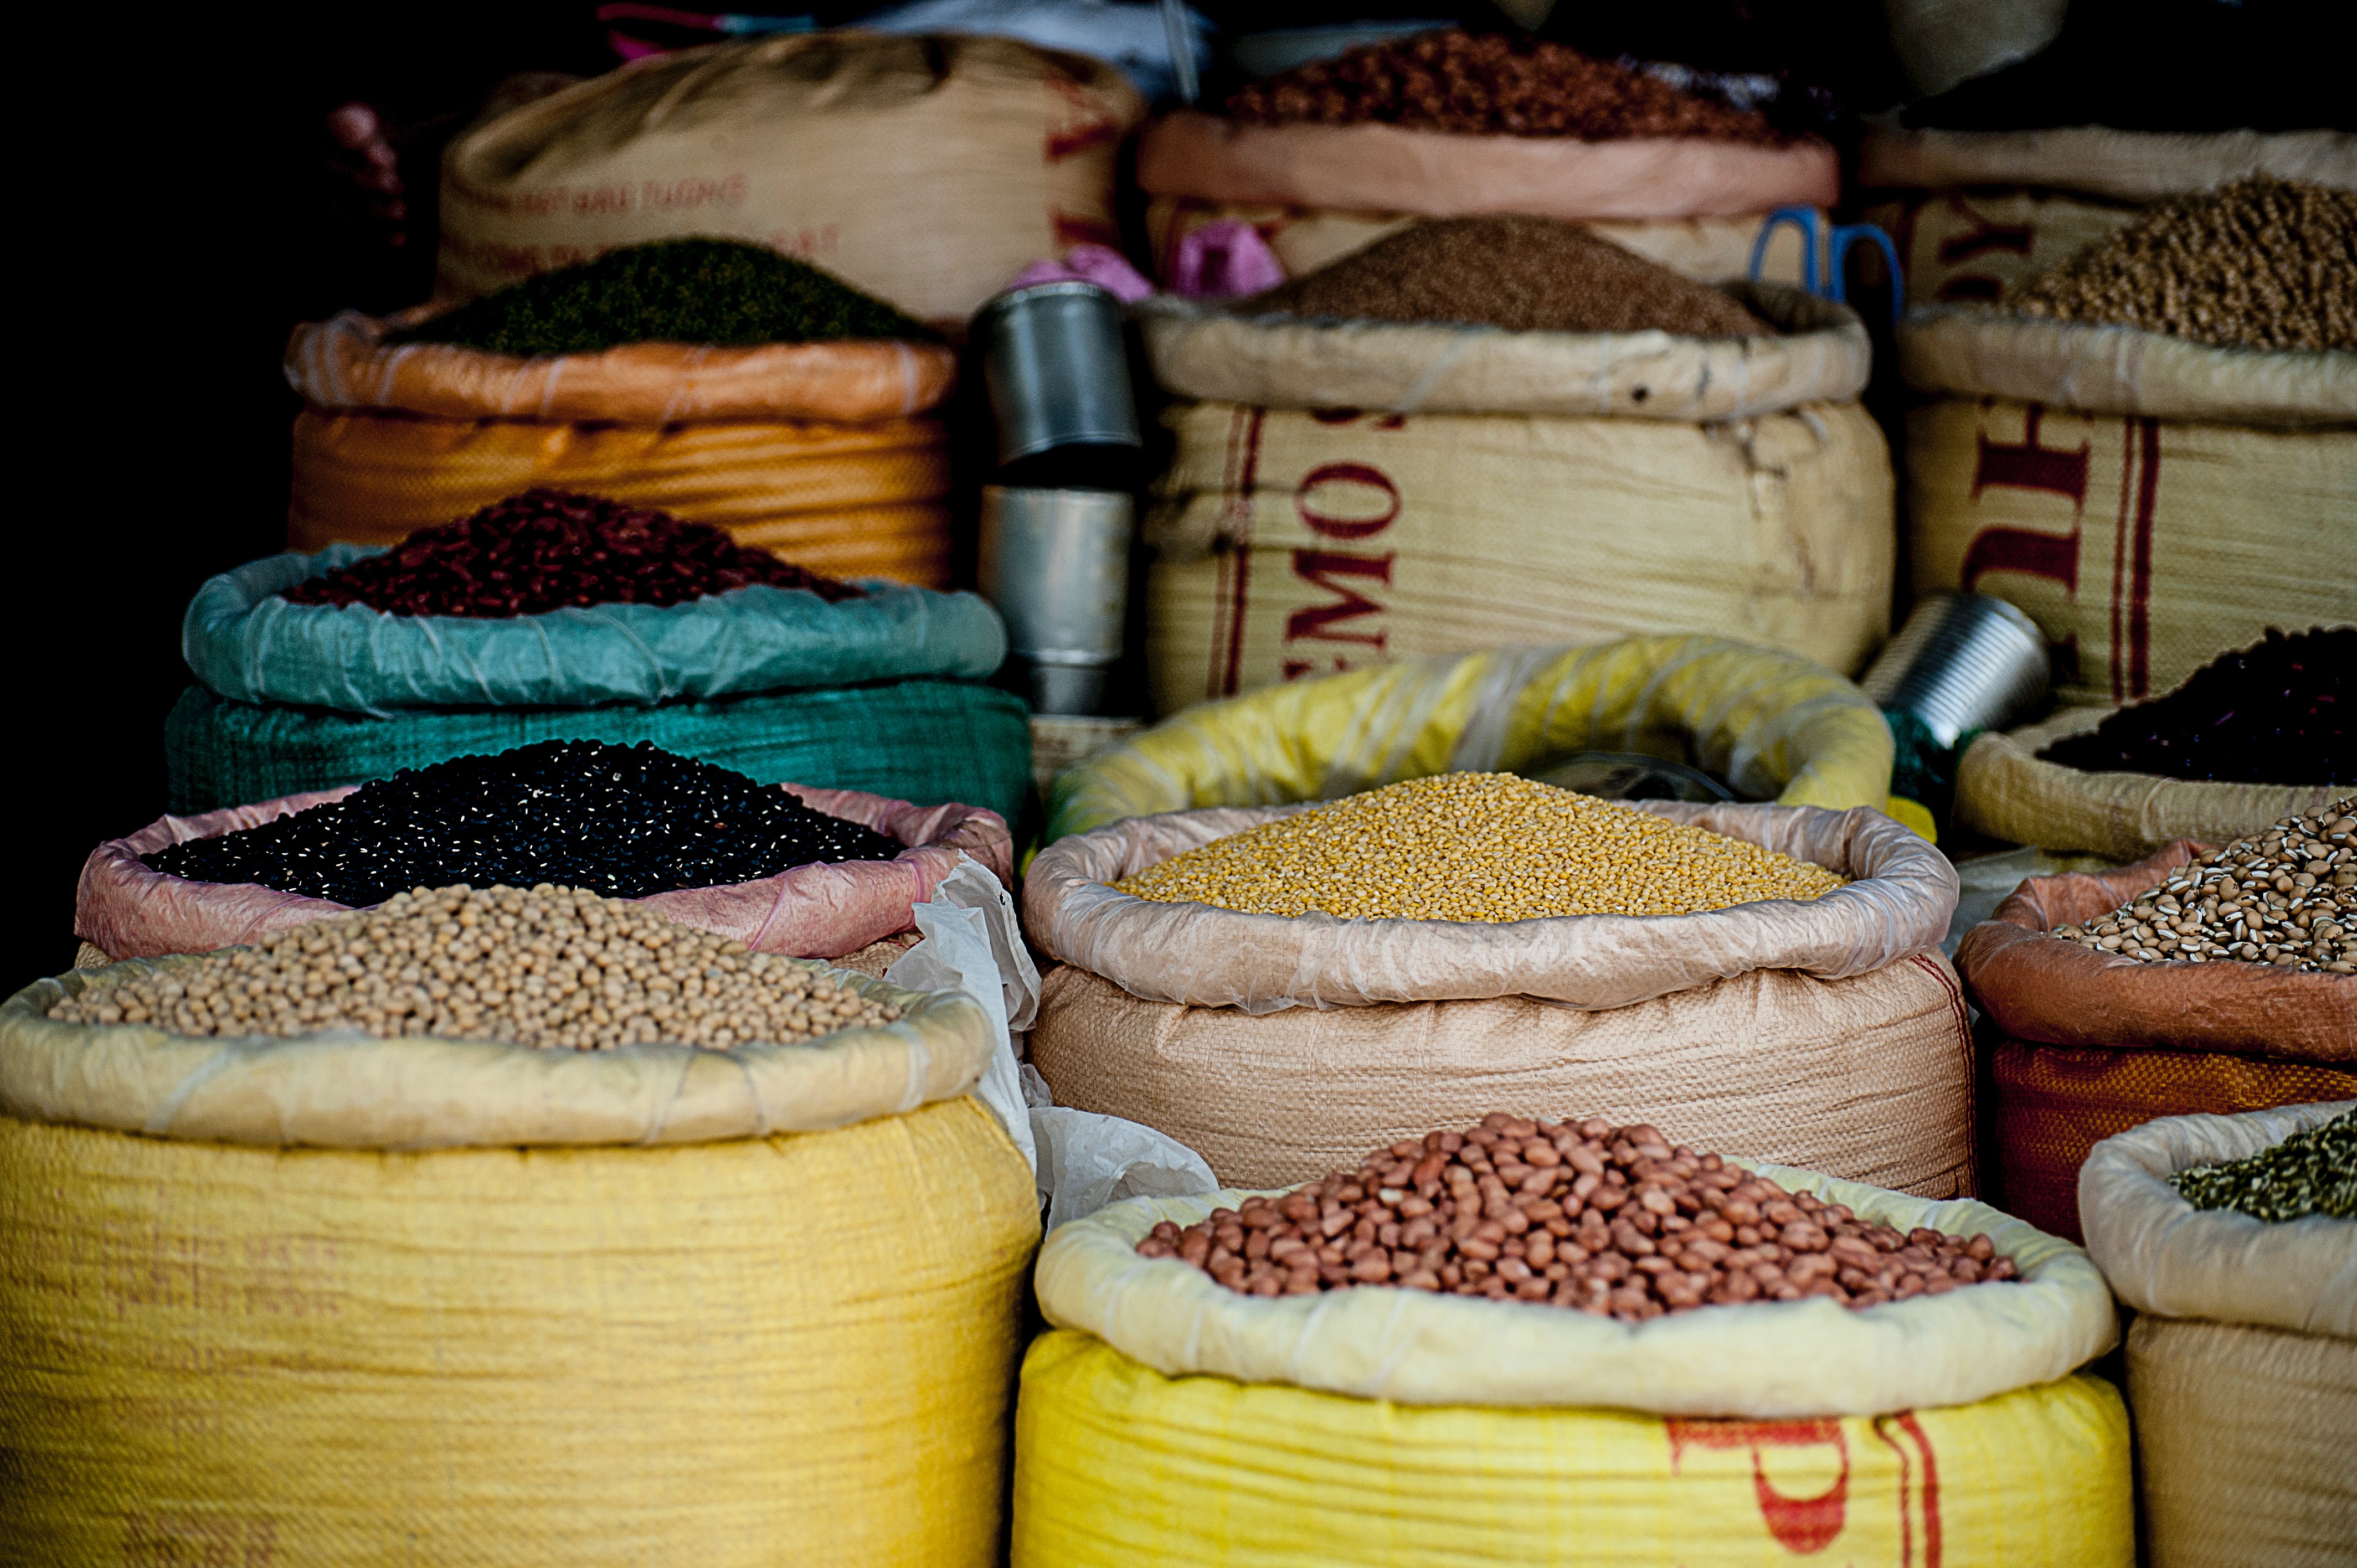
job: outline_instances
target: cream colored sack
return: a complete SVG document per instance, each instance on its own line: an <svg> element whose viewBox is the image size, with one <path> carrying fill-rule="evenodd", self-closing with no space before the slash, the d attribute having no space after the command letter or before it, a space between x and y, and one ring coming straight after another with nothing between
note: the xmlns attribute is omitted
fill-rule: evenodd
<svg viewBox="0 0 2357 1568"><path fill-rule="evenodd" d="M1725 338L1683 337L1662 331L1611 333L1514 331L1454 323L1341 322L1279 315L1249 315L1249 300L1231 308L1158 295L1139 307L1146 346L1157 381L1184 397L1280 409L1360 409L1400 414L1511 411L1523 414L1616 415L1646 420L1703 422L1741 419L1857 397L1867 383L1871 349L1863 324L1850 308L1781 285L1734 283L1724 291L1777 329L1772 336Z"/></svg>
<svg viewBox="0 0 2357 1568"><path fill-rule="evenodd" d="M1886 636L1896 546L1888 450L1876 423L1854 403L1828 403L1717 425L1615 417L1298 412L1221 403L1178 404L1164 414L1178 446L1144 529L1157 553L1148 585L1146 660L1159 713L1297 678L1411 656L1700 630L1803 655L1843 675L1859 669Z"/></svg>
<svg viewBox="0 0 2357 1568"><path fill-rule="evenodd" d="M2058 851L2083 851L2120 861L2139 860L2182 838L2221 844L2255 832L2288 815L2314 811L2339 799L2346 788L2325 784L2305 787L2182 780L2133 772L2091 772L2038 759L2038 753L2059 739L2092 729L2110 714L2109 709L2066 708L2039 724L2004 734L1989 732L1974 740L1958 765L1954 811L1962 824L1995 839Z"/></svg>
<svg viewBox="0 0 2357 1568"><path fill-rule="evenodd" d="M1867 1414L1964 1403L2063 1377L2118 1342L2117 1318L2101 1276L2081 1250L1976 1201L1936 1202L1781 1165L1740 1161L1767 1178L1903 1230L1923 1225L1954 1234L1986 1232L2021 1272L2015 1288L1977 1287L1856 1311L1823 1299L1672 1314L1634 1326L1553 1306L1495 1303L1404 1289L1361 1288L1270 1300L1236 1294L1181 1260L1140 1258L1134 1248L1159 1220L1188 1226L1247 1195L1232 1189L1209 1197L1129 1200L1057 1230L1044 1246L1034 1281L1049 1322L1087 1331L1166 1375L1204 1374L1420 1405L1613 1407L1670 1414L1792 1418Z"/></svg>
<svg viewBox="0 0 2357 1568"><path fill-rule="evenodd" d="M2257 174L2357 189L2357 135L2341 131L2172 133L2122 131L2101 125L2024 131L1984 132L1875 127L1862 144L1858 181L1861 186L1932 189L1970 187L2034 186L2141 204L2208 189Z"/></svg>
<svg viewBox="0 0 2357 1568"><path fill-rule="evenodd" d="M1995 303L2008 290L2132 223L2141 213L2135 206L2039 188L1975 188L1913 191L1865 204L1861 218L1889 233L1900 254L1907 305Z"/></svg>
<svg viewBox="0 0 2357 1568"><path fill-rule="evenodd" d="M2179 1116L2151 1122L2098 1144L2080 1173L2080 1208L2091 1252L2120 1298L2139 1312L2128 1334L2126 1364L2143 1480L2146 1544L2153 1568L2324 1568L2357 1555L2357 1222L2316 1216L2275 1225L2233 1211L2197 1211L2166 1184L2166 1176L2193 1165L2243 1158L2357 1106L2342 1101L2231 1116Z"/></svg>
<svg viewBox="0 0 2357 1568"><path fill-rule="evenodd" d="M469 296L625 245L688 235L747 239L805 259L931 324L959 328L982 303L1031 262L1082 241L1118 244L1112 206L1115 150L1145 107L1119 69L1094 59L1041 50L1011 39L956 35L888 37L846 30L692 48L625 67L500 115L454 140L444 156L437 293Z"/></svg>
<svg viewBox="0 0 2357 1568"><path fill-rule="evenodd" d="M1875 811L1642 801L1625 808L1751 842L1853 879L1813 901L1765 900L1704 914L1660 917L1596 915L1494 923L1276 916L1141 898L1108 885L1189 850L1315 806L1212 809L1129 820L1055 841L1032 861L1022 895L1027 935L1052 957L1092 972L1141 998L1250 1013L1523 995L1583 1009L1614 1009L1767 968L1836 981L1870 973L1942 941L1957 899L1957 873L1943 854L1910 831Z"/></svg>

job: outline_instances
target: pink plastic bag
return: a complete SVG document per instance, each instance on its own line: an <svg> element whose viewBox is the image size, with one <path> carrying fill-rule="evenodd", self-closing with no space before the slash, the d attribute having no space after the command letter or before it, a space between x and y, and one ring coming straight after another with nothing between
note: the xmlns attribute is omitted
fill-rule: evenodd
<svg viewBox="0 0 2357 1568"><path fill-rule="evenodd" d="M1186 232L1180 239L1171 263L1171 292L1188 298L1219 298L1254 295L1287 281L1286 273L1265 239L1250 223L1232 219L1213 220Z"/></svg>
<svg viewBox="0 0 2357 1568"><path fill-rule="evenodd" d="M755 882L669 891L637 901L668 919L733 937L755 950L801 957L838 958L913 927L912 908L927 901L966 854L1006 884L1012 881L1012 838L1006 822L992 811L952 803L929 808L867 793L780 785L814 810L866 825L909 846L892 861L807 865ZM151 871L138 857L169 845L256 826L350 794L357 785L182 818L167 815L131 836L102 843L88 857L78 885L75 933L113 960L211 951L345 912L348 906L253 885L193 882Z"/></svg>
<svg viewBox="0 0 2357 1568"><path fill-rule="evenodd" d="M1074 245L1062 260L1044 259L1035 262L1005 286L1006 291L1052 282L1086 282L1104 289L1125 304L1133 304L1154 294L1154 285L1117 252L1102 245L1084 243Z"/></svg>

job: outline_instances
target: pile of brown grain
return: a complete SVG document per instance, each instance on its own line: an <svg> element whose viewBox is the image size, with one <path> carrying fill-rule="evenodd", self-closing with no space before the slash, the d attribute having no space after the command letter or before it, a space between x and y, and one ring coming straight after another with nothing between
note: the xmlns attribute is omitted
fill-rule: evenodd
<svg viewBox="0 0 2357 1568"><path fill-rule="evenodd" d="M1309 123L1334 125L1382 123L1424 131L1606 140L1644 137L1705 137L1774 145L1785 140L1763 116L1685 92L1651 76L1587 56L1560 44L1446 28L1354 49L1252 84L1227 101L1229 114L1253 124Z"/></svg>
<svg viewBox="0 0 2357 1568"><path fill-rule="evenodd" d="M2021 285L2004 302L2010 310L2067 321L2125 325L2214 346L2299 350L2357 349L2357 193L2262 176L2160 205L2127 228Z"/></svg>
<svg viewBox="0 0 2357 1568"><path fill-rule="evenodd" d="M1622 248L1579 225L1537 217L1491 217L1426 220L1242 304L1242 309L1309 317L1400 322L1437 321L1491 326L1517 331L1624 332L1655 329L1687 336L1723 338L1767 335L1773 330L1727 295Z"/></svg>

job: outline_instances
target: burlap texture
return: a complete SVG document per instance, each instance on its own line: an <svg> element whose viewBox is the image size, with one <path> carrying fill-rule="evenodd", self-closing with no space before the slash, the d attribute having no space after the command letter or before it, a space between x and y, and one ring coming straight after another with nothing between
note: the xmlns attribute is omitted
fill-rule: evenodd
<svg viewBox="0 0 2357 1568"><path fill-rule="evenodd" d="M1260 1014L1286 1010L1525 995L1583 1009L1614 1009L1765 969L1833 981L1870 974L1941 941L1958 898L1954 867L1921 838L1874 810L1646 802L1631 809L1760 844L1853 879L1813 901L1765 900L1704 914L1654 917L1597 915L1495 923L1275 916L1140 898L1107 886L1186 851L1310 807L1219 808L1128 820L1054 842L1031 862L1023 895L1026 934L1049 955L1103 977L1140 998Z"/></svg>
<svg viewBox="0 0 2357 1568"><path fill-rule="evenodd" d="M2357 189L2357 135L2341 131L2166 133L2125 131L2096 125L1995 133L1891 127L1872 128L1861 146L1858 182L1861 186L1935 189L1969 187L2036 187L2144 203L2203 190L2257 174Z"/></svg>
<svg viewBox="0 0 2357 1568"><path fill-rule="evenodd" d="M1938 1199L1974 1193L1972 1046L1961 991L1945 961L1932 951L1855 979L1829 982L1770 968L1626 1007L1590 1012L1519 997L1247 1014L1144 1000L1072 964L1047 974L1029 1053L1059 1102L1153 1125L1201 1154L1224 1185L1257 1188L1297 1183L1354 1165L1371 1149L1501 1111L1652 1122L1692 1146L1789 1164Z"/></svg>
<svg viewBox="0 0 2357 1568"><path fill-rule="evenodd" d="M1012 837L1003 818L986 810L956 804L923 807L867 793L780 785L812 809L867 826L908 846L893 861L806 865L748 883L668 891L635 900L663 918L730 936L751 950L801 957L836 958L911 927L912 913L969 854L1003 883L1012 882ZM341 799L361 787L355 784L183 818L167 815L128 837L102 843L87 858L77 886L75 933L114 960L212 951L350 910L339 903L250 884L199 883L152 871L139 858L176 843L238 832Z"/></svg>
<svg viewBox="0 0 2357 1568"><path fill-rule="evenodd" d="M2035 1043L2129 1050L2153 1046L2318 1062L2357 1072L2357 978L2230 961L2196 964L2173 961L2150 965L2044 934L2054 928L2102 916L2158 886L2210 846L2182 840L2146 860L2111 871L2029 878L1986 921L1966 933L1956 952L1957 966L1976 1004L2004 1033Z"/></svg>
<svg viewBox="0 0 2357 1568"><path fill-rule="evenodd" d="M1849 307L1782 285L1739 282L1724 290L1778 330L1765 337L1707 338L1654 331L1619 333L1514 331L1454 323L1341 321L1263 314L1160 296L1140 306L1146 349L1158 381L1185 397L1270 408L1591 415L1693 422L1747 418L1857 397L1867 383L1871 349L1863 324Z"/></svg>
<svg viewBox="0 0 2357 1568"><path fill-rule="evenodd" d="M2102 1277L2083 1251L1977 1201L1941 1202L1771 1164L1743 1162L1769 1178L1905 1232L1921 1225L1956 1235L1985 1234L2019 1270L2019 1289L1968 1290L1855 1311L1824 1299L1667 1315L1636 1326L1546 1305L1493 1303L1401 1288L1351 1288L1304 1297L1255 1298L1232 1291L1184 1262L1140 1258L1134 1248L1159 1220L1188 1227L1247 1194L1127 1200L1057 1230L1045 1244L1035 1275L1042 1313L1055 1326L1084 1330L1166 1375L1205 1374L1415 1405L1607 1408L1708 1417L1794 1418L1878 1414L1922 1406L1961 1405L2063 1377L2118 1343L2117 1316Z"/></svg>
<svg viewBox="0 0 2357 1568"><path fill-rule="evenodd" d="M383 344L385 333L439 312L423 307L380 320L351 311L294 328L283 366L288 384L312 407L328 410L395 410L454 419L524 418L545 422L597 421L659 425L681 421L723 419L804 419L853 422L909 416L931 410L947 398L956 380L955 354L943 345L919 341L851 340L732 347L651 341L621 345L597 353L520 357L438 343Z"/></svg>
<svg viewBox="0 0 2357 1568"><path fill-rule="evenodd" d="M2356 1100L2302 1104L2229 1117L2196 1114L2165 1118L2106 1140L2092 1152L2079 1175L2080 1208L2090 1252L2122 1302L2140 1312L2271 1327L2357 1340L2357 1220L2314 1214L2287 1222L2269 1222L2230 1209L2197 1209L2169 1185L2169 1178L2191 1167L2244 1160L2357 1108Z"/></svg>
<svg viewBox="0 0 2357 1568"><path fill-rule="evenodd" d="M2123 229L2141 215L2137 207L2040 188L1974 188L1885 193L1863 206L1861 220L1879 226L1891 237L1899 254L1908 306L1996 302L2006 292Z"/></svg>
<svg viewBox="0 0 2357 1568"><path fill-rule="evenodd" d="M1697 137L1582 142L1572 138L1446 134L1379 124L1251 125L1189 109L1164 115L1146 129L1138 147L1138 185L1150 195L1442 217L1523 214L1570 220L1643 220L1760 213L1782 205L1831 206L1838 195L1838 160L1831 145L1810 138L1778 148Z"/></svg>
<svg viewBox="0 0 2357 1568"><path fill-rule="evenodd" d="M2223 843L2256 832L2287 815L2305 814L2333 803L2347 789L2325 784L2305 787L2184 780L2133 772L2091 772L2040 759L2037 754L2060 738L2093 729L2113 709L2064 708L2044 721L2008 733L1985 732L1967 748L1958 766L1954 812L1964 825L2001 841L2052 850L2087 852L2116 860L2140 860L2181 839Z"/></svg>

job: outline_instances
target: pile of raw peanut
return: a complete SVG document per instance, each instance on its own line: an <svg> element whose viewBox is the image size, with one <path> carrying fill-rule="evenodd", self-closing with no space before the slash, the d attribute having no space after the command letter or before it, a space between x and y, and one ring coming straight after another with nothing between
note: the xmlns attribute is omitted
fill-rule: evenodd
<svg viewBox="0 0 2357 1568"><path fill-rule="evenodd" d="M1631 1323L1695 1307L1821 1296L1858 1308L2016 1276L1986 1234L1964 1238L1920 1228L1905 1232L1859 1219L1849 1208L1789 1191L1711 1155L1675 1145L1652 1125L1615 1126L1600 1119L1558 1123L1494 1112L1467 1133L1437 1132L1375 1152L1353 1173L1334 1175L1276 1198L1251 1197L1183 1230L1165 1221L1136 1247L1145 1257L1182 1259L1238 1293L1262 1296L1305 1294L1356 1285L1387 1285L1568 1307Z"/></svg>
<svg viewBox="0 0 2357 1568"><path fill-rule="evenodd" d="M52 1006L48 1016L70 1023L148 1025L177 1035L287 1036L345 1030L382 1036L430 1035L585 1050L662 1042L719 1049L754 1042L802 1043L839 1030L895 1021L899 1008L873 1001L804 962L748 950L738 941L664 920L630 902L544 885L530 890L457 887L397 895L378 908L305 925L185 966L84 991Z"/></svg>
<svg viewBox="0 0 2357 1568"><path fill-rule="evenodd" d="M2172 873L2159 886L2099 918L2052 929L2050 935L2145 962L2237 961L2342 975L2357 974L2357 796L2314 813L2282 818L2265 832L2210 854Z"/></svg>

